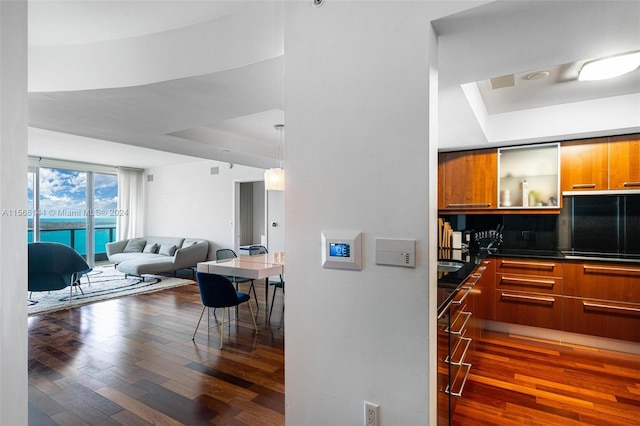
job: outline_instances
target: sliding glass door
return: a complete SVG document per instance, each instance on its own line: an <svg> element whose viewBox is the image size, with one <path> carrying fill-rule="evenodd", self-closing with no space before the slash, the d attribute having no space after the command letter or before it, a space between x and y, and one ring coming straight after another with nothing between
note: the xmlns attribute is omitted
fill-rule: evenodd
<svg viewBox="0 0 640 426"><path fill-rule="evenodd" d="M62 168L40 167L30 169L28 176L28 202L29 218L28 241L58 242L69 246L85 257L90 265L94 265L96 261L106 260L106 243L115 241L118 186L117 174L96 172L89 170L77 170Z"/></svg>

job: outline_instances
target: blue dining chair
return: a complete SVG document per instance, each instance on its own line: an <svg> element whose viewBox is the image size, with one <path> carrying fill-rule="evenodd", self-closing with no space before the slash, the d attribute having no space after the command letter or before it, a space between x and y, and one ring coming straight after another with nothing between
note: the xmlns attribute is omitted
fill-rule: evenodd
<svg viewBox="0 0 640 426"><path fill-rule="evenodd" d="M224 276L200 272L196 272L196 277L200 292L202 302L204 306L192 338L194 340L205 310L211 308L223 308L222 313L222 321L220 325L220 350L223 346L225 315L225 308L236 307L245 302L250 302L250 298L249 294L237 291L230 280ZM253 309L251 303L248 303L256 334L258 334L258 330Z"/></svg>
<svg viewBox="0 0 640 426"><path fill-rule="evenodd" d="M248 292L250 295L253 290L254 298L256 302L257 309L259 312L259 306L253 279L248 278L231 276L227 276L228 279L233 282L239 284L250 282L250 284ZM220 260L227 259L237 258L236 253L231 249L220 249L216 251L216 260Z"/></svg>

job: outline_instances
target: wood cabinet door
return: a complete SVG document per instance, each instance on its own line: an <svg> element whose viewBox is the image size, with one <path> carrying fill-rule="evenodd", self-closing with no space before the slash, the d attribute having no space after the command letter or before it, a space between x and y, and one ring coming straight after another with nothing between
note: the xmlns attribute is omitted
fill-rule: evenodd
<svg viewBox="0 0 640 426"><path fill-rule="evenodd" d="M491 259L485 259L481 266L486 268L482 274L481 278L477 282L473 289L473 291L477 294L476 301L472 311L475 318L479 320L495 320L495 302L494 298L495 290L495 260Z"/></svg>
<svg viewBox="0 0 640 426"><path fill-rule="evenodd" d="M445 165L446 153L439 153L438 156L438 209L440 210L445 208Z"/></svg>
<svg viewBox="0 0 640 426"><path fill-rule="evenodd" d="M565 313L563 330L578 333L631 341L640 342L640 304L635 304L565 297L564 302Z"/></svg>
<svg viewBox="0 0 640 426"><path fill-rule="evenodd" d="M610 138L609 149L610 174L609 179L609 189L640 189L640 134L635 134Z"/></svg>
<svg viewBox="0 0 640 426"><path fill-rule="evenodd" d="M455 210L492 209L497 208L497 150L493 149L442 153L443 177L440 186L442 194L442 209Z"/></svg>
<svg viewBox="0 0 640 426"><path fill-rule="evenodd" d="M526 292L512 291L503 291L496 289L496 321L553 329L562 329L562 296L551 294L539 294Z"/></svg>
<svg viewBox="0 0 640 426"><path fill-rule="evenodd" d="M561 145L561 191L608 190L608 138L599 138L586 141L581 141L563 142Z"/></svg>
<svg viewBox="0 0 640 426"><path fill-rule="evenodd" d="M612 263L565 263L564 296L580 297L617 302L640 304L640 266L632 264Z"/></svg>

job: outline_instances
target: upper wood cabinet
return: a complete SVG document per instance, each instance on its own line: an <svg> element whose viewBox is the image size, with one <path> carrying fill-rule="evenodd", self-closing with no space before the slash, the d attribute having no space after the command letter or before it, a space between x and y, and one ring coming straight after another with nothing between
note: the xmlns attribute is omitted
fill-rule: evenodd
<svg viewBox="0 0 640 426"><path fill-rule="evenodd" d="M621 136L610 138L609 145L609 160L610 164L609 183L609 189L640 189L640 134Z"/></svg>
<svg viewBox="0 0 640 426"><path fill-rule="evenodd" d="M586 141L563 142L561 146L561 191L602 190L608 189L608 138L599 138Z"/></svg>
<svg viewBox="0 0 640 426"><path fill-rule="evenodd" d="M606 190L640 189L640 134L567 142L561 143L561 191L583 191Z"/></svg>
<svg viewBox="0 0 640 426"><path fill-rule="evenodd" d="M439 153L439 191L438 198L440 210L484 210L497 208L497 149L486 149L470 151Z"/></svg>

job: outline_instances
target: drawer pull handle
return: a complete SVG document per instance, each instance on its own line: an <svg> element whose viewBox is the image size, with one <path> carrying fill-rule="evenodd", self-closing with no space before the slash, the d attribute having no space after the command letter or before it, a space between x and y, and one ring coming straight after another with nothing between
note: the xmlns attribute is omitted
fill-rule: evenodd
<svg viewBox="0 0 640 426"><path fill-rule="evenodd" d="M445 329L446 333L457 336L462 336L466 329L466 325L472 315L471 312L466 312L462 311L455 319L450 326Z"/></svg>
<svg viewBox="0 0 640 426"><path fill-rule="evenodd" d="M552 304L555 302L555 298L549 297L530 296L524 295L518 295L514 294L502 293L501 298L514 300L521 301L536 302L546 304Z"/></svg>
<svg viewBox="0 0 640 426"><path fill-rule="evenodd" d="M501 277L501 283L515 283L521 285L526 285L538 287L542 286L543 287L548 287L553 288L555 281L551 280L526 279L514 277Z"/></svg>
<svg viewBox="0 0 640 426"><path fill-rule="evenodd" d="M461 397L470 369L472 365L468 363L462 363L462 364L459 370L465 369L462 379L458 380L459 372L450 385L448 385L444 392L448 394L455 397ZM453 389L454 385L459 382L461 382L456 392Z"/></svg>
<svg viewBox="0 0 640 426"><path fill-rule="evenodd" d="M447 206L452 208L457 207L469 207L473 208L486 207L491 207L491 203L449 203Z"/></svg>
<svg viewBox="0 0 640 426"><path fill-rule="evenodd" d="M640 316L640 308L615 305L603 304L583 301L583 305L586 310L601 311L619 314L631 314L635 316Z"/></svg>
<svg viewBox="0 0 640 426"><path fill-rule="evenodd" d="M500 265L509 266L523 267L536 268L545 268L552 269L556 267L555 263L551 263L529 262L522 262L502 260Z"/></svg>
<svg viewBox="0 0 640 426"><path fill-rule="evenodd" d="M454 350L452 351L451 356L447 356L444 362L452 365L461 366L466 356L466 354L472 340L471 338L466 338L462 337L464 338L460 338L458 344ZM460 348L461 352L457 357L458 349Z"/></svg>
<svg viewBox="0 0 640 426"><path fill-rule="evenodd" d="M585 273L591 272L596 273L600 272L607 273L615 272L636 275L640 275L640 269L636 268L609 267L584 265L583 267Z"/></svg>
<svg viewBox="0 0 640 426"><path fill-rule="evenodd" d="M466 287L458 291L456 295L452 301L451 304L455 305L459 305L462 304L470 292L472 287ZM460 295L462 296L458 298L459 294Z"/></svg>
<svg viewBox="0 0 640 426"><path fill-rule="evenodd" d="M624 182L623 185L625 187L633 187L640 186L640 182Z"/></svg>
<svg viewBox="0 0 640 426"><path fill-rule="evenodd" d="M574 184L571 186L575 189L588 188L595 188L597 184L593 183L588 183L590 184Z"/></svg>

